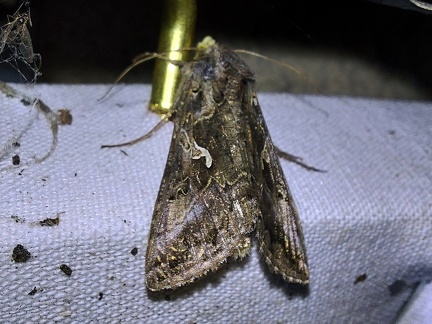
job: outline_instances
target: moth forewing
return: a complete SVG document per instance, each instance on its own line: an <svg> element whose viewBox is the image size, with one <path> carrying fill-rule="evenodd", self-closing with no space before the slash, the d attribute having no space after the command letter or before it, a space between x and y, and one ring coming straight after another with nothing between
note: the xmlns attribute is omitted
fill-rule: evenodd
<svg viewBox="0 0 432 324"><path fill-rule="evenodd" d="M309 273L302 229L297 210L288 186L276 151L267 128L256 94L253 90L253 85L249 85L244 98L249 123L255 127L252 135L255 152L254 157L257 171L254 176L257 181L257 186L261 187L260 196L260 205L261 213L257 223L257 233L259 250L272 272L280 275L287 281L306 285L309 281Z"/></svg>
<svg viewBox="0 0 432 324"><path fill-rule="evenodd" d="M225 81L225 71L215 57L207 55L200 60L186 65L183 69L183 78L174 108L174 131L167 162L153 215L146 261L146 275L147 287L151 290L172 289L191 282L202 276L210 270L215 270L230 257L241 257L248 253L256 215L251 214L257 210L256 193L251 181L251 171L245 161L248 157L243 152L251 152L246 143L237 145L238 135L244 131L237 125L226 125L226 120L234 120L239 108L233 111L232 102L241 102L243 84L236 84L241 77L238 73L229 75L230 80ZM193 159L190 150L193 142L208 151L213 160L210 167L205 158ZM231 100L220 100L228 83Z"/></svg>
<svg viewBox="0 0 432 324"><path fill-rule="evenodd" d="M271 271L280 275L287 281L296 283L305 284L309 283L309 273L302 229L296 207L283 173L276 151L272 142L263 118L258 118L258 129L263 130L260 132L263 137L261 140L257 139L258 143L263 143L262 149L259 156L262 164L262 194L261 207L262 213L257 225L257 234L260 253L262 254ZM259 109L258 102L255 98L255 109Z"/></svg>
<svg viewBox="0 0 432 324"><path fill-rule="evenodd" d="M297 213L272 144L253 90L253 74L244 62L233 52L215 44L207 47L197 60L184 65L182 71L183 77L173 109L172 119L175 125L167 162L156 202L152 220L146 258L146 282L148 289L155 291L176 288L192 282L209 271L218 269L228 258L242 258L250 252L251 235L257 226L260 249L272 271L280 274L287 280L306 284L308 276L302 235Z"/></svg>

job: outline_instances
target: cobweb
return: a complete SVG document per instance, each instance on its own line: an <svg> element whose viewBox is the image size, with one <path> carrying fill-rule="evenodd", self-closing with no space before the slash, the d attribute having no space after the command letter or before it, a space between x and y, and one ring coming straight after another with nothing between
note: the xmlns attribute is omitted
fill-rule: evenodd
<svg viewBox="0 0 432 324"><path fill-rule="evenodd" d="M2 111L0 115L0 171L17 168L21 168L33 164L42 162L52 155L57 145L58 139L58 125L71 124L63 122L61 118L63 111L55 112L39 98L29 96L20 90L14 88L7 84L0 81L0 94L6 98L0 99ZM21 144L27 147L25 156L20 149ZM46 118L38 118L41 114ZM26 88L24 85L19 88ZM47 122L49 127L45 127ZM39 131L44 128L43 132Z"/></svg>
<svg viewBox="0 0 432 324"><path fill-rule="evenodd" d="M6 96L2 100L0 119L0 171L17 167L23 167L35 163L41 163L51 155L57 144L58 125L61 124L60 116L56 113L36 95L36 96L30 94L37 79L40 74L41 62L41 56L33 51L33 46L28 27L32 26L29 1L20 0L18 9L13 14L6 17L6 21L0 29L0 64L8 64L19 73L22 82L27 83L18 89L0 81L0 95ZM35 132L36 129L44 128L43 119L39 119L40 113L44 116L49 126L41 139ZM23 155L20 149L21 143L36 150L29 150L28 156ZM52 138L50 147L44 147L44 143L49 143L50 134ZM8 157L12 157L12 166L10 162ZM4 0L0 0L0 4L5 4Z"/></svg>
<svg viewBox="0 0 432 324"><path fill-rule="evenodd" d="M0 29L0 64L8 64L19 73L21 81L31 83L36 83L37 77L41 75L40 71L41 65L41 57L38 53L34 53L30 33L28 28L32 26L32 23L30 13L30 1L21 1L20 5L13 15L8 15L5 22Z"/></svg>

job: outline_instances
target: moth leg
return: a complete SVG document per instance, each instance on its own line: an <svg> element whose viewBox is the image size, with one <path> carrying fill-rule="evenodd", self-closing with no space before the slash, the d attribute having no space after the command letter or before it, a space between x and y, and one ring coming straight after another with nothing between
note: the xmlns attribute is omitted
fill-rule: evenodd
<svg viewBox="0 0 432 324"><path fill-rule="evenodd" d="M328 172L326 170L322 170L309 165L304 162L303 163L303 158L293 155L284 151L283 151L276 146L274 146L275 149L278 156L286 160L294 163L304 168L309 171L311 171L324 173Z"/></svg>
<svg viewBox="0 0 432 324"><path fill-rule="evenodd" d="M117 144L106 145L102 145L101 148L112 148L117 147L130 146L142 141L143 141L149 138L153 135L163 126L164 126L167 121L165 120L161 120L156 126L147 133L144 135L131 141L123 143Z"/></svg>

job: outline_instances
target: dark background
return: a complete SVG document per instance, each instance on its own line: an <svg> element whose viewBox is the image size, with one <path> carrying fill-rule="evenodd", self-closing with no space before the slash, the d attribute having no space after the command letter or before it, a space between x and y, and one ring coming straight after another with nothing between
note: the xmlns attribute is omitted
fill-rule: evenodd
<svg viewBox="0 0 432 324"><path fill-rule="evenodd" d="M233 48L248 49L292 64L303 73L299 76L272 64L249 58L248 63L256 73L260 90L305 93L317 92L327 94L403 99L431 100L432 96L432 43L431 39L432 15L415 7L408 1L290 1L284 0L262 1L212 1L198 0L197 42L207 34ZM31 15L33 26L30 30L32 37L34 50L42 55L42 74L37 81L42 83L110 83L131 61L134 56L146 51L155 51L161 22L162 1L152 0L117 1L85 0L64 1L54 0L32 0L31 5ZM137 68L124 82L151 82L152 63ZM19 81L23 79L9 64L4 63L0 65L0 81ZM0 17L5 23L6 14L12 14L17 7L6 7L4 0L0 5ZM376 2L385 2L398 7L387 6Z"/></svg>

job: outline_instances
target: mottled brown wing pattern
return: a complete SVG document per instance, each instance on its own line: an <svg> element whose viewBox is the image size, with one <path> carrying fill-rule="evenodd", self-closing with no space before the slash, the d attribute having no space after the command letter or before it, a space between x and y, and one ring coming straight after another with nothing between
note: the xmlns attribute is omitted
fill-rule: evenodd
<svg viewBox="0 0 432 324"><path fill-rule="evenodd" d="M174 130L168 157L153 216L146 259L146 277L147 287L151 290L171 289L187 284L202 276L210 270L216 270L228 257L239 258L248 254L251 243L251 234L255 227L255 222L260 212L257 197L257 189L252 183L253 163L252 156L253 152L250 140L252 131L249 125L245 125L241 110L244 87L244 79L253 76L249 71L238 70L232 63L224 64L225 58L220 57L218 50L216 55L209 55L196 62L190 63L183 68L183 79L174 109Z"/></svg>
<svg viewBox="0 0 432 324"><path fill-rule="evenodd" d="M189 283L217 268L229 258L242 258L250 252L251 234L257 226L260 251L272 271L282 275L285 280L300 283L307 283L308 271L301 229L296 210L253 90L253 74L247 66L236 54L217 45L212 45L202 54L198 60L183 66L183 76L173 111L172 119L175 125L167 162L154 211L146 257L146 281L148 289L155 291L176 288Z"/></svg>
<svg viewBox="0 0 432 324"><path fill-rule="evenodd" d="M262 213L257 223L257 235L260 252L268 265L271 271L280 275L287 281L306 285L309 281L309 273L302 229L296 206L289 189L274 146L270 136L255 93L251 92L249 98L245 98L245 102L250 102L246 106L249 112L250 123L256 123L256 130L253 134L257 152L256 158L262 172L256 172L262 177L259 181L262 186L260 205Z"/></svg>

